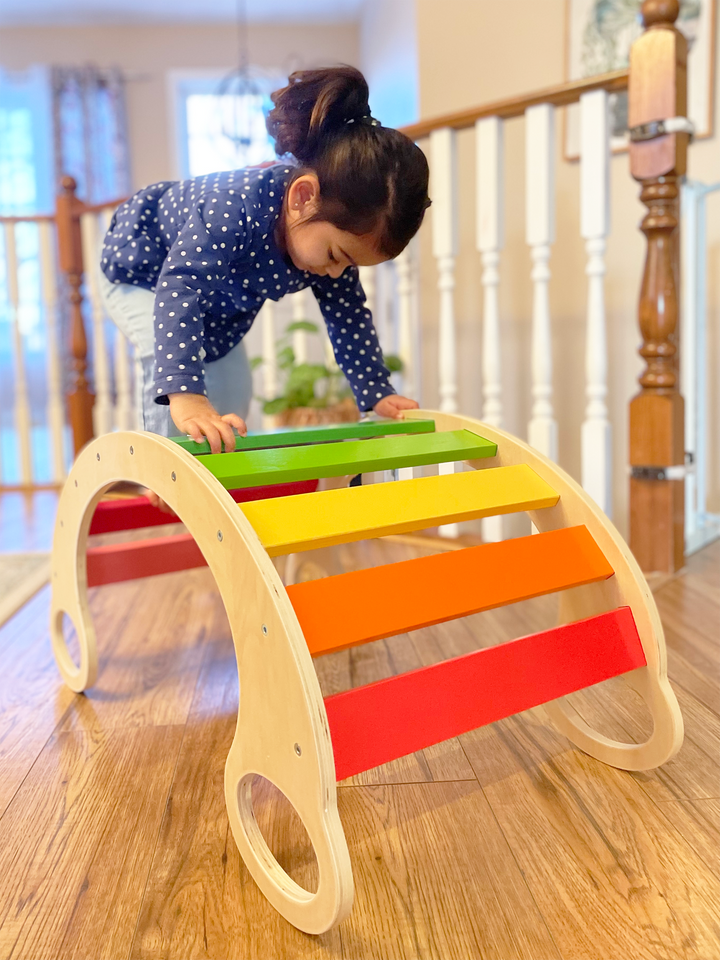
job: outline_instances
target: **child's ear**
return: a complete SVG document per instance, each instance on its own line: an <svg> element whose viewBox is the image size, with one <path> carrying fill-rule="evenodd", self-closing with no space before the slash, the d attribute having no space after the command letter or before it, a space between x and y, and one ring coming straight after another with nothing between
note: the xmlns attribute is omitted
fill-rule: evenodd
<svg viewBox="0 0 720 960"><path fill-rule="evenodd" d="M311 173L300 177L294 181L290 188L288 198L288 205L292 211L297 211L303 217L315 212L319 202L319 182L316 176Z"/></svg>

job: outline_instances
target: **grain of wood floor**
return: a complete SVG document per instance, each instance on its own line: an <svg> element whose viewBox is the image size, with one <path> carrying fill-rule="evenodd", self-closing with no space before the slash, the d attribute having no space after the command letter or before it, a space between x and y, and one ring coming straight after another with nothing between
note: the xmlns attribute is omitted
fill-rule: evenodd
<svg viewBox="0 0 720 960"><path fill-rule="evenodd" d="M314 939L285 924L258 892L239 858L228 827L223 796L223 768L236 720L237 676L227 622L207 569L101 588L91 595L102 657L98 684L84 698L63 687L53 665L47 632L48 590L38 595L0 631L0 957L15 960L214 958L218 960L293 958L438 958L442 960L719 960L720 951L720 543L692 558L685 573L661 586L657 597L668 634L670 672L686 721L686 743L677 758L656 772L632 775L604 766L574 749L550 727L541 707L347 781L339 787L339 805L353 863L357 894L352 915L337 929ZM551 625L554 602L545 598L317 660L323 692L335 692ZM257 815L277 857L299 882L313 886L313 861L301 828L281 799L258 784ZM573 697L579 712L613 736L631 739L643 735L648 719L620 679ZM306 555L303 576L408 558L421 552L405 544L378 541Z"/></svg>

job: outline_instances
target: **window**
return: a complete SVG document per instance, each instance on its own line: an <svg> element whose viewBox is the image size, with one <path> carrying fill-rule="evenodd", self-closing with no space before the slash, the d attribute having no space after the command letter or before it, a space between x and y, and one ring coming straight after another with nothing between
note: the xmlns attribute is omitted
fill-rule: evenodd
<svg viewBox="0 0 720 960"><path fill-rule="evenodd" d="M178 176L184 179L222 170L235 169L272 160L275 156L273 142L266 130L265 117L271 108L270 93L287 82L280 76L252 76L261 92L239 96L220 92L222 75L204 75L171 74L175 111L176 144ZM225 131L242 130L246 137L246 142L236 143Z"/></svg>

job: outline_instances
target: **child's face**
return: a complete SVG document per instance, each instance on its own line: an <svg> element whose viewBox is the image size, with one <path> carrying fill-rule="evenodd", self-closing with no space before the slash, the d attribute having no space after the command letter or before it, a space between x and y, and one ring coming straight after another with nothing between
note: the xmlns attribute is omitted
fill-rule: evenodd
<svg viewBox="0 0 720 960"><path fill-rule="evenodd" d="M317 178L309 174L300 178L292 184L285 198L284 215L284 238L289 256L298 269L322 276L339 277L348 266L371 266L386 261L388 257L377 251L373 236L360 236L340 229L326 221L306 221L317 208L319 193Z"/></svg>

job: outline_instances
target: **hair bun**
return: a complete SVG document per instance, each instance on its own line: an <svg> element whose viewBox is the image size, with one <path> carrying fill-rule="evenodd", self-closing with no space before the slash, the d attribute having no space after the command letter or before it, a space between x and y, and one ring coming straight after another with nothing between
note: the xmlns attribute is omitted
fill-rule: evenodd
<svg viewBox="0 0 720 960"><path fill-rule="evenodd" d="M277 155L289 153L304 163L311 163L323 148L323 142L328 136L345 128L348 120L369 116L369 92L367 82L360 71L350 66L336 67L297 71L290 75L288 85L272 94L273 109L267 117L267 130L275 140Z"/></svg>

